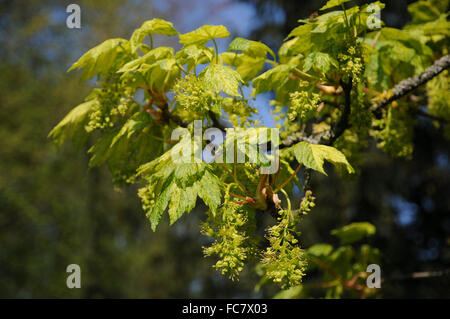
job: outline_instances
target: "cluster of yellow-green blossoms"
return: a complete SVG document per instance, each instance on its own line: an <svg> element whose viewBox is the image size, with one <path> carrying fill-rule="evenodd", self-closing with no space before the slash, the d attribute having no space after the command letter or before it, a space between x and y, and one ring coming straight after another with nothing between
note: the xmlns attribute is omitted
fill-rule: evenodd
<svg viewBox="0 0 450 319"><path fill-rule="evenodd" d="M129 110L130 109L131 109L136 102L131 98L127 98L123 97L121 99L120 97L119 104L118 103L117 107L113 108L110 113L114 116L125 116Z"/></svg>
<svg viewBox="0 0 450 319"><path fill-rule="evenodd" d="M155 203L155 194L153 189L153 185L148 184L150 185L143 187L138 190L138 195L141 199L142 207L145 212L147 212L151 211ZM151 216L146 216L149 217Z"/></svg>
<svg viewBox="0 0 450 319"><path fill-rule="evenodd" d="M307 264L305 252L297 245L298 241L294 236L291 227L290 216L290 212L286 211L279 212L282 216L279 223L269 228L267 237L271 245L265 251L261 262L265 270L266 277L281 285L282 290L300 284L305 273Z"/></svg>
<svg viewBox="0 0 450 319"><path fill-rule="evenodd" d="M227 112L229 118L227 119L236 127L241 127L247 124L255 123L255 121L251 120L251 116L258 113L258 110L249 105L248 101L240 99L226 97L222 99L221 104L225 112Z"/></svg>
<svg viewBox="0 0 450 319"><path fill-rule="evenodd" d="M89 121L87 127L88 131L94 130L97 129L105 129L109 127L113 127L115 125L114 124L111 120L110 114L106 112L106 111L101 105L97 105L94 109L89 115Z"/></svg>
<svg viewBox="0 0 450 319"><path fill-rule="evenodd" d="M305 193L303 198L300 203L300 210L303 214L307 214L315 205L314 200L315 202L315 198L316 197L312 196L312 192L309 190L308 189Z"/></svg>
<svg viewBox="0 0 450 319"><path fill-rule="evenodd" d="M316 111L320 103L320 95L316 93L307 91L297 91L289 94L290 98L290 106L287 115L289 121L293 121L297 118L302 122L306 121L312 117Z"/></svg>
<svg viewBox="0 0 450 319"><path fill-rule="evenodd" d="M353 84L359 83L361 78L364 71L364 65L363 65L360 53L361 49L357 46L351 46L347 49L348 54L343 54L341 53L337 56L340 63L340 69L345 76L352 79Z"/></svg>
<svg viewBox="0 0 450 319"><path fill-rule="evenodd" d="M218 108L220 110L219 100L217 95L208 88L202 80L191 74L190 74L176 82L173 89L175 94L175 99L185 110L202 114L209 110L214 110Z"/></svg>
<svg viewBox="0 0 450 319"><path fill-rule="evenodd" d="M206 235L215 239L215 241L210 247L203 247L205 256L217 255L219 259L214 266L219 272L233 280L238 278L239 273L243 270L244 265L248 258L252 253L252 249L248 243L248 238L245 232L245 226L248 219L245 212L237 204L227 203L217 213L217 218L213 221L209 221L202 224L201 230L202 234Z"/></svg>
<svg viewBox="0 0 450 319"><path fill-rule="evenodd" d="M118 116L125 116L131 105L135 105L136 103L132 98L134 91L131 87L127 87L125 83L115 83L111 84L106 81L103 83L102 88L94 90L91 97L96 99L98 103L94 109L89 113L89 121L87 126L87 130L90 131L97 129L104 129L113 127L115 121Z"/></svg>
<svg viewBox="0 0 450 319"><path fill-rule="evenodd" d="M379 120L374 120L373 122L375 129L371 134L380 142L376 145L389 155L395 157L409 157L413 151L413 146L412 141L413 135L414 121L412 117L407 114L404 110L401 110L397 107L390 106L387 111L383 111L383 118Z"/></svg>

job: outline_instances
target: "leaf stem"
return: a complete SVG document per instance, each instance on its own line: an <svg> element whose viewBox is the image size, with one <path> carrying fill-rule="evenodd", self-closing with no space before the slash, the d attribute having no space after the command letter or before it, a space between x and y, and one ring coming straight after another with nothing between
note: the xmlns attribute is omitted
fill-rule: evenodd
<svg viewBox="0 0 450 319"><path fill-rule="evenodd" d="M350 27L348 19L346 12L346 10L344 4L344 3L341 4L343 11L344 15L347 28L350 30Z"/></svg>
<svg viewBox="0 0 450 319"><path fill-rule="evenodd" d="M219 56L218 47L216 42L215 39L212 39L213 43L214 43L215 51L216 54L215 55L217 65L219 62Z"/></svg>
<svg viewBox="0 0 450 319"><path fill-rule="evenodd" d="M309 81L314 80L318 80L318 78L303 71L297 68L295 68L294 71L295 74L301 78Z"/></svg>
<svg viewBox="0 0 450 319"><path fill-rule="evenodd" d="M274 192L275 193L276 193L282 189L285 186L296 176L300 169L303 165L304 164L300 163L292 174L279 186L278 186Z"/></svg>
<svg viewBox="0 0 450 319"><path fill-rule="evenodd" d="M280 190L284 195L287 201L288 206L287 210L290 216L291 208L291 203L288 195L286 191L282 188L280 188Z"/></svg>

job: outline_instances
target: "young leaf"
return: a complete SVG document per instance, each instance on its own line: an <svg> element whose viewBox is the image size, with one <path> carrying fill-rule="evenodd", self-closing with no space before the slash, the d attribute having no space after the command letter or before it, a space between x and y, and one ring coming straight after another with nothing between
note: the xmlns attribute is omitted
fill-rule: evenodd
<svg viewBox="0 0 450 319"><path fill-rule="evenodd" d="M190 71L197 65L211 62L214 56L214 50L211 48L205 47L201 45L197 45L193 44L195 45L190 45L186 46L175 55L177 59L181 65L187 64L188 71Z"/></svg>
<svg viewBox="0 0 450 319"><path fill-rule="evenodd" d="M114 137L112 141L111 146L112 147L116 144L118 140L125 136L128 139L136 132L141 130L149 124L151 123L151 116L146 112L137 112L129 119L127 121L122 127L118 134Z"/></svg>
<svg viewBox="0 0 450 319"><path fill-rule="evenodd" d="M90 100L79 105L73 109L65 116L62 121L56 125L51 131L48 136L52 138L58 146L61 146L65 140L72 138L75 134L81 130L84 131L84 127L89 111L98 103L97 100Z"/></svg>
<svg viewBox="0 0 450 319"><path fill-rule="evenodd" d="M304 72L308 72L311 68L315 70L317 72L324 74L324 75L330 71L331 67L338 68L338 62L329 55L330 54L319 52L314 52L310 54L309 54L305 60L304 64L303 69Z"/></svg>
<svg viewBox="0 0 450 319"><path fill-rule="evenodd" d="M241 96L238 91L239 86L243 81L239 73L233 69L229 67L223 65L217 64L210 64L201 74L206 84L215 92L219 93L222 92L227 94L231 96L235 96L239 97Z"/></svg>
<svg viewBox="0 0 450 319"><path fill-rule="evenodd" d="M174 223L186 212L190 212L195 206L197 197L198 189L197 185L190 186L185 188L186 189L181 188L174 182L171 187L172 187L171 196L168 212L170 220L170 226Z"/></svg>
<svg viewBox="0 0 450 319"><path fill-rule="evenodd" d="M257 77L258 78L253 79L253 85L255 89L253 94L255 95L260 93L269 91L273 89L282 87L289 79L289 74L291 70L295 68L295 64L281 64L265 72Z"/></svg>
<svg viewBox="0 0 450 319"><path fill-rule="evenodd" d="M342 245L349 244L356 242L362 239L363 237L368 236L375 234L376 230L375 226L367 222L359 222L350 224L338 229L332 230L331 234L337 236L340 240Z"/></svg>
<svg viewBox="0 0 450 319"><path fill-rule="evenodd" d="M206 43L215 38L223 38L231 36L225 26L221 25L205 25L197 29L188 33L180 35L180 43L185 45L185 46L193 44L202 45L206 44Z"/></svg>
<svg viewBox="0 0 450 319"><path fill-rule="evenodd" d="M120 38L115 38L107 40L86 52L81 58L70 67L68 71L69 72L75 69L83 69L81 79L86 80L91 78L97 74L108 71L113 65L117 63L117 58L119 54L125 52L124 50L129 50L129 43L127 40Z"/></svg>
<svg viewBox="0 0 450 319"><path fill-rule="evenodd" d="M291 148L291 151L295 156L298 162L301 163L307 167L315 170L327 175L323 168L324 161L326 160L336 165L344 165L348 173L354 173L354 170L347 160L343 153L336 149L332 147L324 145L315 144L311 144L307 142L302 141Z"/></svg>
<svg viewBox="0 0 450 319"><path fill-rule="evenodd" d="M226 129L226 136L225 143L219 146L218 153L222 153L231 150L236 149L236 153L237 161L247 161L251 163L256 163L257 165L266 166L270 165L273 161L272 155L267 154L266 150L260 150L259 145L261 143L265 143L272 142L271 129L266 127L261 127L243 128L237 127L235 128L230 128Z"/></svg>
<svg viewBox="0 0 450 319"><path fill-rule="evenodd" d="M117 71L120 72L125 72L125 73L137 70L142 64L152 64L159 60L170 57L174 57L174 49L169 47L158 47L148 52L143 56L129 62L125 64L122 68Z"/></svg>
<svg viewBox="0 0 450 319"><path fill-rule="evenodd" d="M161 19L153 19L143 23L142 26L134 31L130 39L131 47L133 54L138 48L147 35L156 34L164 35L169 36L174 36L180 33L174 28L172 23Z"/></svg>
<svg viewBox="0 0 450 319"><path fill-rule="evenodd" d="M96 167L100 166L107 161L110 155L110 149L112 141L116 134L118 130L114 130L106 134L99 139L88 151L89 154L93 154L89 162L89 168Z"/></svg>
<svg viewBox="0 0 450 319"><path fill-rule="evenodd" d="M155 231L157 226L158 225L163 213L166 209L170 199L174 184L170 184L170 186L165 188L157 197L153 206L152 205L146 215L149 218L151 225L152 230Z"/></svg>
<svg viewBox="0 0 450 319"><path fill-rule="evenodd" d="M202 177L200 181L195 184L197 187L198 195L210 209L213 215L215 215L217 209L221 202L221 194L217 177L207 170L206 170Z"/></svg>
<svg viewBox="0 0 450 319"><path fill-rule="evenodd" d="M149 67L147 72L147 76L149 79L149 83L150 87L156 86L159 90L167 90L171 87L174 82L178 77L180 73L180 69L177 65L177 62L175 58L166 58L168 59L163 59L156 62Z"/></svg>
<svg viewBox="0 0 450 319"><path fill-rule="evenodd" d="M248 82L256 76L263 70L265 59L264 57L253 57L248 55L242 54L238 54L230 52L225 52L220 54L220 57L224 63L236 68L235 70L240 74L243 81Z"/></svg>
<svg viewBox="0 0 450 319"><path fill-rule="evenodd" d="M154 231L164 211L169 207L170 224L173 223L186 212L190 212L195 206L197 195L201 198L214 215L221 201L221 193L219 185L220 181L215 175L210 172L210 166L203 162L196 163L192 157L190 162L183 162L175 161L174 155L180 154L194 147L190 154L194 154L199 146L188 137L183 137L182 140L171 149L158 158L149 163L142 165L138 170L137 176L141 176L145 177L149 186L154 189L155 194L162 194L157 196L150 196L154 200L156 204L146 205L147 215L151 222ZM145 195L139 195L145 199Z"/></svg>
<svg viewBox="0 0 450 319"><path fill-rule="evenodd" d="M228 51L240 51L250 56L255 57L265 57L269 53L275 61L275 55L273 51L266 45L260 42L246 39L238 37L233 40L228 47Z"/></svg>
<svg viewBox="0 0 450 319"><path fill-rule="evenodd" d="M410 14L412 18L412 22L410 23L416 24L423 23L439 19L440 11L445 11L449 8L445 8L445 4L442 8L437 8L437 3L433 3L430 1L417 1L417 2L410 4L407 9ZM445 3L445 1L440 2Z"/></svg>
<svg viewBox="0 0 450 319"><path fill-rule="evenodd" d="M351 1L349 0L329 0L323 7L318 10L322 10L320 11L328 9L338 6L339 6L344 3Z"/></svg>

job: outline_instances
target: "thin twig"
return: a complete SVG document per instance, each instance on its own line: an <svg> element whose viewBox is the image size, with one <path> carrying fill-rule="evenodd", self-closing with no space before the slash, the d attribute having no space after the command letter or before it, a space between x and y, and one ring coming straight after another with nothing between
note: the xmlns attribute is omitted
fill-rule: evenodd
<svg viewBox="0 0 450 319"><path fill-rule="evenodd" d="M283 188L296 176L302 166L302 163L300 163L292 174L279 186L278 186L274 192L275 194L279 190Z"/></svg>

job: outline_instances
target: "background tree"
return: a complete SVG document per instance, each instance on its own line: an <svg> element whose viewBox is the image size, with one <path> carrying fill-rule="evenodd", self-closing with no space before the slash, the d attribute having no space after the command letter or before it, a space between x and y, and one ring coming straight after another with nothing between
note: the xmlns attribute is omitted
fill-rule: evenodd
<svg viewBox="0 0 450 319"><path fill-rule="evenodd" d="M240 287L220 277L202 257L200 236L195 213L187 223L177 225L174 232L168 232L163 225L157 233L152 233L142 213L135 189L129 188L118 191L113 188L110 174L106 168L87 171L88 158L82 154L85 148L75 149L69 143L59 150L46 138L50 129L73 107L73 103L81 102L91 85L81 83L77 78L66 74L67 68L84 50L111 36L129 36L137 21L143 21L150 16L160 15L151 2L107 1L79 1L82 11L82 30L70 30L65 27L66 7L59 1L35 1L25 6L18 1L1 1L0 6L0 48L1 63L0 92L0 135L2 142L0 153L0 297L23 298L52 297L70 298L135 297L139 298L201 296L224 297L252 292L251 286ZM80 264L82 271L82 289L67 289L66 284L66 266L72 263ZM128 11L133 12L132 17L123 13ZM167 283L167 278L178 278ZM192 267L183 267L188 262Z"/></svg>

